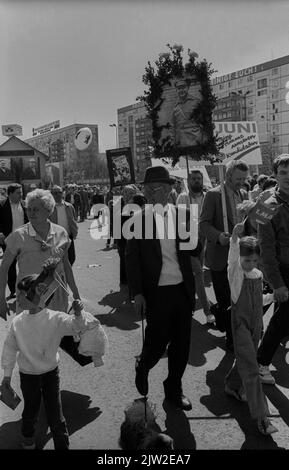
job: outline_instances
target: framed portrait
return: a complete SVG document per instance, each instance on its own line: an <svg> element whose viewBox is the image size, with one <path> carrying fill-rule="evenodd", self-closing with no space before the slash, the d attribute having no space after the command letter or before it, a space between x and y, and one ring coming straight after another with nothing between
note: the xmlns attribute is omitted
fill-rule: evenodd
<svg viewBox="0 0 289 470"><path fill-rule="evenodd" d="M188 58L186 63L184 48L180 45L171 46L167 44L169 52L160 53L154 67L150 61L145 69L142 82L149 88L138 99L145 103L149 117L152 123L154 147L152 157L157 158L171 158L174 165L181 156L187 156L195 160L204 160L204 155L213 161L218 150L214 133L212 114L216 101L210 81L211 75L215 72L211 64L204 60L197 60L199 54L188 49Z"/></svg>
<svg viewBox="0 0 289 470"><path fill-rule="evenodd" d="M185 155L191 152L200 145L204 145L208 141L208 137L202 125L195 118L195 113L202 100L201 82L197 79L197 75L184 78L174 78L162 89L162 102L159 108L157 117L156 124L160 129L160 133L158 141L158 146L165 151L173 148L181 155Z"/></svg>
<svg viewBox="0 0 289 470"><path fill-rule="evenodd" d="M14 174L13 169L11 158L8 158L0 157L0 181L3 180L9 180L13 179Z"/></svg>
<svg viewBox="0 0 289 470"><path fill-rule="evenodd" d="M134 168L130 146L124 148L107 150L106 152L108 169L110 179L110 183L111 187L120 186L135 183L135 177Z"/></svg>
<svg viewBox="0 0 289 470"><path fill-rule="evenodd" d="M25 180L30 179L28 180L35 179L39 179L40 177L39 158L37 157L22 158L22 170L21 179Z"/></svg>

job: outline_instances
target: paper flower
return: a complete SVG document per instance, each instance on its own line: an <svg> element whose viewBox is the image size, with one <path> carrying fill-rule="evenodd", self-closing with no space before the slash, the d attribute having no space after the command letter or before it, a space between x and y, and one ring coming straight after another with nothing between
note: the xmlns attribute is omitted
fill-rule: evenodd
<svg viewBox="0 0 289 470"><path fill-rule="evenodd" d="M198 58L199 56L196 52L192 51L189 53L189 56L194 58Z"/></svg>
<svg viewBox="0 0 289 470"><path fill-rule="evenodd" d="M247 216L251 210L255 207L255 203L253 201L249 200L245 200L241 203L237 204L237 214L243 216Z"/></svg>
<svg viewBox="0 0 289 470"><path fill-rule="evenodd" d="M163 52L165 53L160 53L159 56L160 59L163 59L161 58L165 59L170 57L170 53L168 52Z"/></svg>
<svg viewBox="0 0 289 470"><path fill-rule="evenodd" d="M174 49L178 52L182 52L183 50L183 46L182 45L174 44L173 49Z"/></svg>

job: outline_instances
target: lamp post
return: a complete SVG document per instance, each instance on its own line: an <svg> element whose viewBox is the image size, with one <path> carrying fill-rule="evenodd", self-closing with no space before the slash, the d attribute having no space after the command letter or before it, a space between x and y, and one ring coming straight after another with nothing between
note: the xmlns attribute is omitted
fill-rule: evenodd
<svg viewBox="0 0 289 470"><path fill-rule="evenodd" d="M116 135L116 148L117 148L119 147L118 142L118 129L116 124L114 122L113 124L109 124L109 127L115 127Z"/></svg>

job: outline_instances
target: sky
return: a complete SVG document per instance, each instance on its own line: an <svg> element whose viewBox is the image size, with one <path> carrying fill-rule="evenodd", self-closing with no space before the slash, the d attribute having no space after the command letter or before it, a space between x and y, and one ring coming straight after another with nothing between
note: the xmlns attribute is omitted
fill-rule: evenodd
<svg viewBox="0 0 289 470"><path fill-rule="evenodd" d="M143 94L146 88L142 79L147 62L157 60L159 53L168 51L166 44L182 44L185 50L190 49L196 51L201 59L206 58L218 72L216 76L235 71L289 54L289 4L287 0L239 0L235 1L223 0L74 0L0 0L0 34L1 56L0 91L0 125L17 123L23 126L23 140L32 136L32 128L60 119L61 127L75 123L98 124L100 152L115 147L115 128L108 125L117 122L117 109L136 102L136 97ZM0 135L0 144L8 139Z"/></svg>

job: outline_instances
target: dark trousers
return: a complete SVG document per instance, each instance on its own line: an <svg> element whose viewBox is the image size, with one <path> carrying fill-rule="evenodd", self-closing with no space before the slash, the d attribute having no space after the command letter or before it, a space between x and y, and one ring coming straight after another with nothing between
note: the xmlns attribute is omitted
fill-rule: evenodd
<svg viewBox="0 0 289 470"><path fill-rule="evenodd" d="M227 275L227 267L221 271L215 271L211 270L211 276L214 290L216 298L219 308L218 310L220 318L216 318L216 323L218 328L218 322L221 324L220 329L225 330L226 334L227 340L232 343L231 317L230 313L227 309L231 306L231 299L230 288Z"/></svg>
<svg viewBox="0 0 289 470"><path fill-rule="evenodd" d="M75 211L75 215L77 221L80 214L80 208L79 204L73 204Z"/></svg>
<svg viewBox="0 0 289 470"><path fill-rule="evenodd" d="M274 355L279 345L281 340L285 337L289 335L289 299L287 302L277 303L274 306L274 311L257 353L257 359L259 364L267 366L271 363ZM284 281L284 283L289 290L289 267L280 266L280 270Z"/></svg>
<svg viewBox="0 0 289 470"><path fill-rule="evenodd" d="M281 340L285 337L289 335L289 301L278 304L275 304L273 316L272 316L257 353L257 357L258 363L265 366L269 366L272 361L274 355L279 345Z"/></svg>
<svg viewBox="0 0 289 470"><path fill-rule="evenodd" d="M16 269L17 261L16 258L12 263L9 269L8 274L8 286L10 290L11 293L15 293L16 289L16 285L17 273ZM6 244L2 246L3 252L5 252L6 248Z"/></svg>
<svg viewBox="0 0 289 470"><path fill-rule="evenodd" d="M35 434L35 429L39 413L41 402L41 398L43 398L47 421L52 433L55 449L69 449L69 438L65 420L62 409L60 390L59 372L57 368L44 374L35 375L20 373L20 384L24 401L24 409L22 415L22 433L24 437L33 437Z"/></svg>
<svg viewBox="0 0 289 470"><path fill-rule="evenodd" d="M182 377L186 367L189 355L191 330L192 306L186 290L184 284L157 287L154 293L146 298L147 305L146 318L147 324L145 332L145 339L141 356L140 362L143 367L148 370L154 367L163 355L168 344L168 376L164 383L165 396L168 398L179 398L182 393Z"/></svg>
<svg viewBox="0 0 289 470"><path fill-rule="evenodd" d="M126 240L124 239L120 239L122 240L118 240L117 243L118 252L120 259L120 284L127 284L127 278L126 265L125 256Z"/></svg>
<svg viewBox="0 0 289 470"><path fill-rule="evenodd" d="M80 207L80 218L82 221L86 219L87 215L87 210L85 205L83 203Z"/></svg>
<svg viewBox="0 0 289 470"><path fill-rule="evenodd" d="M68 253L68 257L71 267L74 263L76 258L75 249L74 241L71 235L69 237L71 241L70 248L69 246Z"/></svg>

